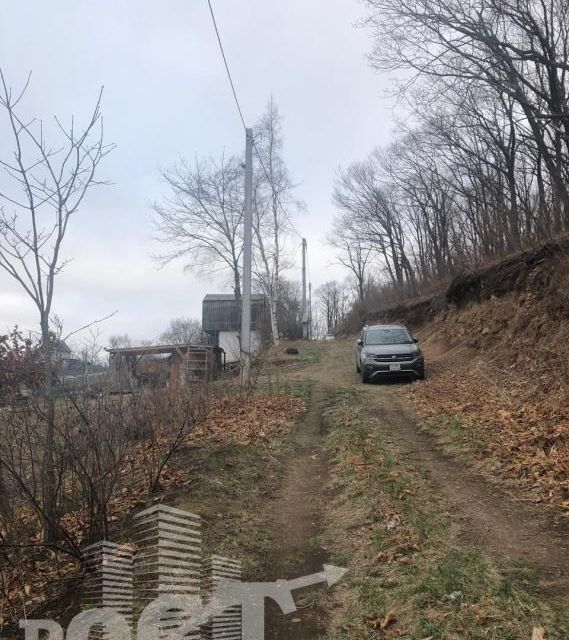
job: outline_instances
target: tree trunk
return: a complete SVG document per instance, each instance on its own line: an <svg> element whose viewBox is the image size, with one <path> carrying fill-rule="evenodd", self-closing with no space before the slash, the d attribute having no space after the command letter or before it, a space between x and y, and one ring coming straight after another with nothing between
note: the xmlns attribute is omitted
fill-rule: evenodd
<svg viewBox="0 0 569 640"><path fill-rule="evenodd" d="M364 288L364 284L365 276L362 269L358 274L357 278L358 294L358 298L360 303L363 303L365 295Z"/></svg>
<svg viewBox="0 0 569 640"><path fill-rule="evenodd" d="M277 316L277 303L271 292L268 297L269 308L270 316L271 328L273 339L274 345L279 345L280 341L278 325Z"/></svg>
<svg viewBox="0 0 569 640"><path fill-rule="evenodd" d="M234 279L234 284L233 288L236 302L240 303L241 297L241 280L238 261L235 258L234 263L233 271Z"/></svg>
<svg viewBox="0 0 569 640"><path fill-rule="evenodd" d="M42 503L43 535L45 543L53 543L57 537L57 504L54 453L55 439L55 415L56 409L55 405L54 386L55 376L53 358L53 351L47 317L41 320L42 338L42 353L44 369L43 392L43 397L45 416L45 433L41 480L42 488Z"/></svg>
<svg viewBox="0 0 569 640"><path fill-rule="evenodd" d="M276 197L273 191L273 206L274 246L274 276L272 286L271 298L269 302L271 315L271 326L275 345L278 345L280 341L277 312L280 289L280 247L278 211L278 203Z"/></svg>
<svg viewBox="0 0 569 640"><path fill-rule="evenodd" d="M2 464L0 462L0 517L5 524L11 518L12 512L10 500L9 493L6 486L4 478L4 473Z"/></svg>

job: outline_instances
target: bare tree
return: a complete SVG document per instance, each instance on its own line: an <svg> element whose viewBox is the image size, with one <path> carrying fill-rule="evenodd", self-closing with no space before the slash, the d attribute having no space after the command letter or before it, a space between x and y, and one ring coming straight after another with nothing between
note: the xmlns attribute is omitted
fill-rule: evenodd
<svg viewBox="0 0 569 640"><path fill-rule="evenodd" d="M332 231L328 237L328 242L336 251L338 262L345 267L354 279L357 292L357 298L360 303L364 300L369 282L369 267L374 255L373 247L364 241L363 232L348 213L344 213L335 218Z"/></svg>
<svg viewBox="0 0 569 640"><path fill-rule="evenodd" d="M44 533L47 540L56 534L52 524L56 513L53 452L55 404L49 392L54 376L50 322L57 277L68 262L63 256L63 244L71 220L77 213L89 189L100 183L96 179L96 171L101 161L111 151L112 145L104 145L102 119L100 110L101 92L86 124L80 128L73 118L67 127L55 118L60 140L54 147L46 138L43 122L35 119L29 120L20 114L20 106L28 88L29 78L22 91L14 91L8 84L4 74L0 69L0 104L7 121L7 127L13 147L12 156L0 162L5 171L6 180L0 189L0 200L4 203L0 211L0 267L14 279L37 308L41 330L46 404L46 428L42 474Z"/></svg>
<svg viewBox="0 0 569 640"><path fill-rule="evenodd" d="M232 276L234 294L239 302L241 295L240 261L242 250L243 193L244 181L242 164L239 158L222 156L218 159L194 160L193 164L182 161L161 173L169 191L154 207L159 241L170 246L158 258L165 263L177 259L184 260L187 269L202 271L207 268L208 275L216 271L228 271Z"/></svg>
<svg viewBox="0 0 569 640"><path fill-rule="evenodd" d="M132 340L128 334L124 334L122 335L114 335L109 338L109 348L114 349L126 347L132 347Z"/></svg>
<svg viewBox="0 0 569 640"><path fill-rule="evenodd" d="M415 275L407 251L406 238L401 210L392 184L387 180L382 167L382 159L380 151L376 150L364 160L352 163L346 170L340 172L334 189L333 200L338 209L353 220L352 225L357 226L360 239L366 244L373 247L383 260L385 268L391 281L395 286L402 287L408 285L415 288Z"/></svg>
<svg viewBox="0 0 569 640"><path fill-rule="evenodd" d="M429 78L431 98L438 100L457 86L483 86L498 97L503 96L512 101L517 129L531 138L537 149L544 169L548 172L555 199L559 203L554 222L566 221L569 208L569 191L567 179L569 144L569 104L567 98L567 74L569 70L569 33L568 8L565 0L553 0L548 3L521 2L517 0L476 0L466 3L453 0L364 0L371 10L368 22L378 42L372 57L374 66L381 69L405 69L415 74L416 79Z"/></svg>
<svg viewBox="0 0 569 640"><path fill-rule="evenodd" d="M380 70L406 70L406 81L394 88L412 109L412 117L402 124L396 142L340 172L333 197L341 215L340 228L333 230L339 257L353 274L351 255L357 246L352 230L382 261L387 281L376 279L375 291L368 296L372 304L383 304L417 292L419 287L443 281L462 270L557 237L569 231L569 6L565 0L552 0L546 3L511 0L363 0L370 12L365 24L373 33L376 45L371 56L372 66Z"/></svg>
<svg viewBox="0 0 569 640"><path fill-rule="evenodd" d="M279 299L281 290L280 283L287 266L286 261L283 257L286 239L291 233L290 219L286 209L298 210L303 205L293 197L294 187L282 155L283 144L282 119L272 96L264 114L256 127L256 139L254 202L253 228L255 249L254 258L255 275L268 300L273 340L276 345L280 341L278 317Z"/></svg>
<svg viewBox="0 0 569 640"><path fill-rule="evenodd" d="M281 277L280 282L280 289L278 299L279 303L277 308L279 332L286 340L297 340L302 339L302 294L299 282L291 282Z"/></svg>
<svg viewBox="0 0 569 640"><path fill-rule="evenodd" d="M178 317L171 320L168 327L160 336L160 341L164 344L198 344L202 342L202 330L200 320L182 317Z"/></svg>
<svg viewBox="0 0 569 640"><path fill-rule="evenodd" d="M90 327L88 331L88 336L83 340L79 351L79 355L83 366L83 375L84 379L83 383L85 388L89 387L89 372L94 370L94 368L101 365L101 354L103 350L103 346L101 342L101 337L102 333L100 329L96 327Z"/></svg>
<svg viewBox="0 0 569 640"><path fill-rule="evenodd" d="M327 330L330 331L340 326L347 314L351 300L347 288L336 281L329 281L319 287L316 291L316 295L320 303L326 323Z"/></svg>

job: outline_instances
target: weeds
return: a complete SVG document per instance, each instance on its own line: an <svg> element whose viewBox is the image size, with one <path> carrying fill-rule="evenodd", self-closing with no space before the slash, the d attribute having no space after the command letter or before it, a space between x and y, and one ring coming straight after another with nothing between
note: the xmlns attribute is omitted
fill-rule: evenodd
<svg viewBox="0 0 569 640"><path fill-rule="evenodd" d="M376 419L362 404L358 391L346 390L337 393L325 416L329 431L327 446L334 461L334 471L328 491L335 496L328 520L329 545L336 557L350 560L349 582L339 589L327 639L333 640L360 638L399 637L417 640L426 639L496 640L530 638L533 626L545 626L551 639L566 640L569 629L569 614L565 609L540 597L532 584L522 587L510 580L482 553L462 547L448 516L430 495L422 478L406 463L404 446L381 437L377 429ZM345 536L345 522L350 523L354 536Z"/></svg>

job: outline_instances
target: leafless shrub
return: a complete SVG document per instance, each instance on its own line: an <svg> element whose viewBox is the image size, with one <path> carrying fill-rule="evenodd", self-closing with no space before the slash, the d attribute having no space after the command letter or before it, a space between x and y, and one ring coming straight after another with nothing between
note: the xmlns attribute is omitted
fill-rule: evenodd
<svg viewBox="0 0 569 640"><path fill-rule="evenodd" d="M55 399L53 448L50 457L53 463L55 518L44 510L42 470L47 422L44 399L33 397L26 402L8 406L0 412L0 428L4 436L0 441L0 462L5 486L11 497L10 508L0 516L0 591L6 590L0 606L20 615L23 597L20 573L33 585L34 592L42 599L53 586L65 584L65 579L82 559L82 546L113 535L111 529L128 515L130 509L161 489L163 478L172 458L186 442L193 429L208 415L209 389L205 383L122 395L67 392ZM42 540L42 530L46 517L55 535L50 541ZM43 567L37 577L35 567Z"/></svg>
<svg viewBox="0 0 569 640"><path fill-rule="evenodd" d="M185 441L192 430L207 415L209 391L206 384L146 391L129 395L101 394L97 396L79 392L68 392L56 401L54 445L52 452L56 515L50 522L57 535L45 546L59 549L80 558L80 545L108 536L111 517L110 503L122 488L133 484L133 479L142 479L140 493L159 491L162 474L172 457ZM11 406L0 414L1 427L5 436L0 443L0 464L14 499L14 509L28 512L32 528L51 515L44 512L41 477L47 422L42 400L34 398L23 406ZM16 544L7 533L12 530L7 515L2 526L5 536L5 545Z"/></svg>
<svg viewBox="0 0 569 640"><path fill-rule="evenodd" d="M145 483L150 493L154 493L160 489L161 478L167 464L184 443L194 428L203 421L208 412L210 392L207 384L194 384L186 386L145 391L136 397L132 403L133 432L139 439L136 451L136 462L145 478Z"/></svg>

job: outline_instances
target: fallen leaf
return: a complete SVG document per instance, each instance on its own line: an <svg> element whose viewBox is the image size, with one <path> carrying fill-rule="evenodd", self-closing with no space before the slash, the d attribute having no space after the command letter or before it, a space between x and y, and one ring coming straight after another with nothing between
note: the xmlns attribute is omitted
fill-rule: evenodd
<svg viewBox="0 0 569 640"><path fill-rule="evenodd" d="M394 612L389 612L385 618L383 620L380 626L381 630L385 630L386 629L391 625L397 622L397 618Z"/></svg>
<svg viewBox="0 0 569 640"><path fill-rule="evenodd" d="M545 640L545 629L542 627L534 627L532 634L531 640Z"/></svg>

